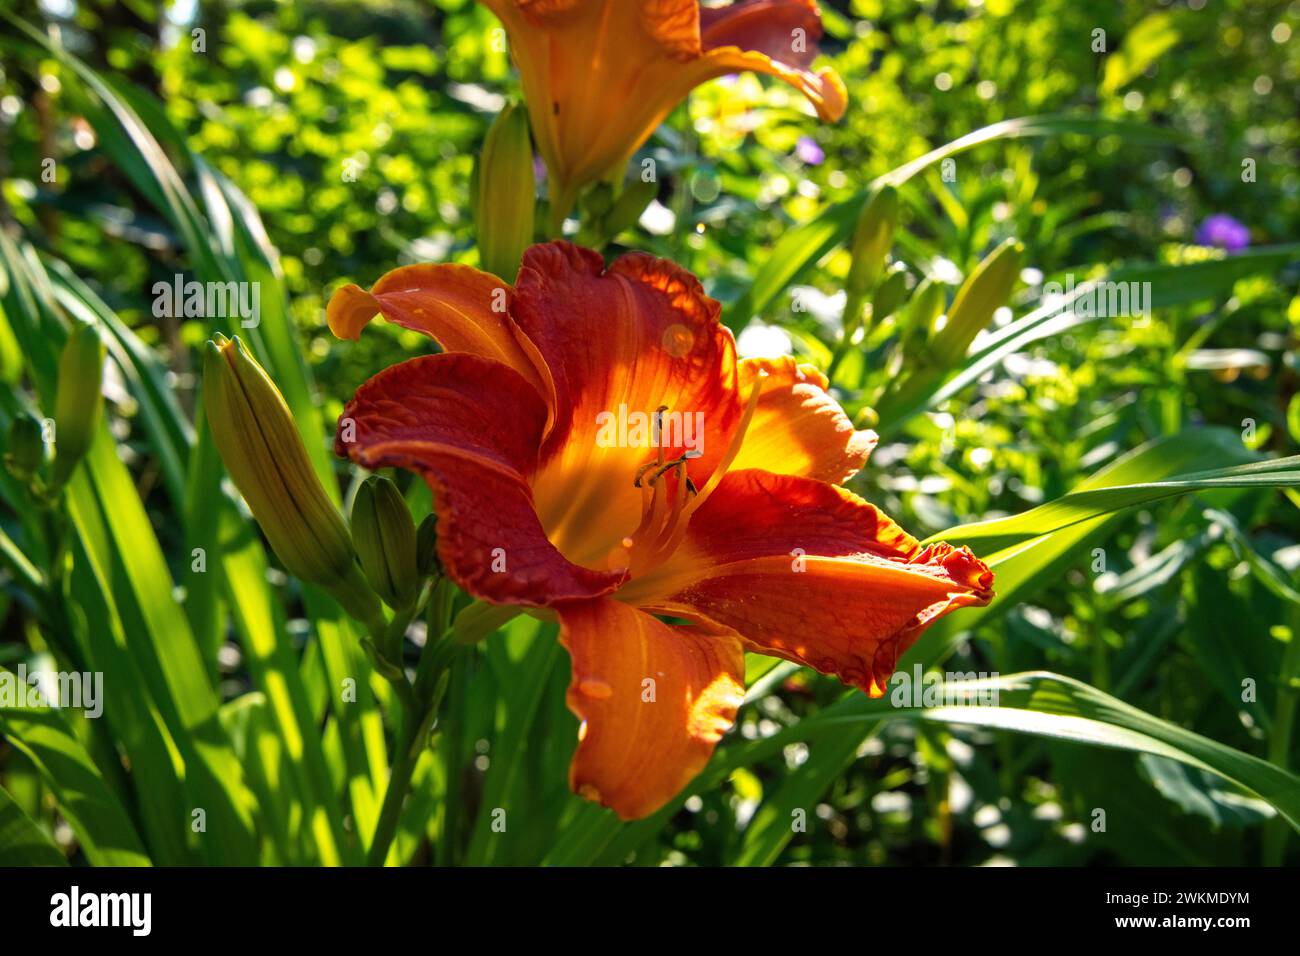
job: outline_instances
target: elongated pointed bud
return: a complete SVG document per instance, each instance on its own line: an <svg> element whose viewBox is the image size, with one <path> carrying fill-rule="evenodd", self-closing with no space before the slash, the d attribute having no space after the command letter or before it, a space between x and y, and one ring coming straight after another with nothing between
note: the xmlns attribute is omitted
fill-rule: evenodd
<svg viewBox="0 0 1300 956"><path fill-rule="evenodd" d="M74 324L60 356L55 419L55 456L51 481L52 487L59 488L65 483L90 447L102 415L102 385L105 348L96 328L88 323Z"/></svg>
<svg viewBox="0 0 1300 956"><path fill-rule="evenodd" d="M352 536L362 570L371 586L391 608L405 608L415 601L420 581L417 568L417 548L416 529L408 507L393 481L372 475L357 490L351 513Z"/></svg>
<svg viewBox="0 0 1300 956"><path fill-rule="evenodd" d="M511 103L503 109L490 128L482 151L478 173L477 233L481 262L485 270L510 281L516 273L524 250L533 242L535 209L535 185L533 159L526 109L520 104Z"/></svg>
<svg viewBox="0 0 1300 956"><path fill-rule="evenodd" d="M846 299L840 340L827 373L832 375L853 343L861 327L866 297L878 280L884 268L898 220L898 201L896 189L887 185L876 190L866 200L856 223L850 246L852 258L845 285Z"/></svg>
<svg viewBox="0 0 1300 956"><path fill-rule="evenodd" d="M289 409L274 383L238 340L218 335L206 348L204 368L204 406L217 451L285 569L298 578L322 586L332 593L355 619L371 622L380 611L377 599L357 568L349 532L317 477Z"/></svg>
<svg viewBox="0 0 1300 956"><path fill-rule="evenodd" d="M850 248L852 259L846 289L850 297L865 295L875 284L884 268L898 222L898 195L894 187L886 185L874 192L864 205L856 224Z"/></svg>
<svg viewBox="0 0 1300 956"><path fill-rule="evenodd" d="M441 573L441 567L437 552L437 517L435 513L431 513L422 520L417 530L416 546L417 560L417 569L421 578L426 578Z"/></svg>
<svg viewBox="0 0 1300 956"><path fill-rule="evenodd" d="M900 321L902 332L900 342L900 352L909 358L918 358L923 354L938 319L944 312L946 304L946 286L927 276L915 289L904 311Z"/></svg>
<svg viewBox="0 0 1300 956"><path fill-rule="evenodd" d="M41 424L31 415L21 412L13 421L10 426L4 460L6 467L19 481L27 483L37 474L45 461L46 449Z"/></svg>
<svg viewBox="0 0 1300 956"><path fill-rule="evenodd" d="M872 316L874 322L879 322L891 315L897 310L903 299L907 286L907 269L901 265L890 270L880 283L872 298Z"/></svg>
<svg viewBox="0 0 1300 956"><path fill-rule="evenodd" d="M927 335L939 316L943 314L946 303L945 285L927 276L917 287L908 305L906 319L909 329L919 329L923 336Z"/></svg>
<svg viewBox="0 0 1300 956"><path fill-rule="evenodd" d="M929 362L941 368L953 367L964 357L971 343L981 329L985 328L998 308L1006 304L1020 273L1024 245L1014 239L1008 239L980 263L958 290L945 324L930 340Z"/></svg>

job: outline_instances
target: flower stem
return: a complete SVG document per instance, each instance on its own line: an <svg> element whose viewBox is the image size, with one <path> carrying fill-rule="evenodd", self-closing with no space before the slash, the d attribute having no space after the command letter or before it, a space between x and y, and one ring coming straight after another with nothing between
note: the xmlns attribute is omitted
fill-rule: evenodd
<svg viewBox="0 0 1300 956"><path fill-rule="evenodd" d="M492 605L477 601L464 609L457 615L453 628L453 633L456 640L465 645L473 644L492 633L515 617L524 612L524 607L515 605Z"/></svg>
<svg viewBox="0 0 1300 956"><path fill-rule="evenodd" d="M564 224L576 200L576 192L566 188L557 190L551 197L549 208L547 239L564 239Z"/></svg>
<svg viewBox="0 0 1300 956"><path fill-rule="evenodd" d="M1289 758L1300 695L1300 612L1293 610L1291 614L1291 633L1283 655L1274 719L1267 756L1270 763L1284 771L1289 771ZM1268 866L1281 866L1291 828L1285 820L1275 819L1266 824L1263 835L1263 863Z"/></svg>
<svg viewBox="0 0 1300 956"><path fill-rule="evenodd" d="M854 336L862 324L862 314L865 304L865 297L860 293L849 292L842 318L842 330L826 372L827 379L832 379L840 364L847 354Z"/></svg>
<svg viewBox="0 0 1300 956"><path fill-rule="evenodd" d="M401 722L396 753L380 814L367 856L368 866L384 866L400 822L401 813L420 754L424 748L446 685L444 677L462 646L448 634L450 613L454 600L455 588L449 580L441 579L432 587L429 603L429 635L418 664L413 686L403 673L400 683L393 681L401 707ZM399 616L401 620L398 641L418 610L418 606ZM390 639L398 623L396 619L388 634Z"/></svg>
<svg viewBox="0 0 1300 956"><path fill-rule="evenodd" d="M380 815L367 857L367 865L372 866L383 866L386 860L397 830L403 805L410 786L419 750L417 739L421 722L413 711L403 704L403 726L398 749L392 768Z"/></svg>

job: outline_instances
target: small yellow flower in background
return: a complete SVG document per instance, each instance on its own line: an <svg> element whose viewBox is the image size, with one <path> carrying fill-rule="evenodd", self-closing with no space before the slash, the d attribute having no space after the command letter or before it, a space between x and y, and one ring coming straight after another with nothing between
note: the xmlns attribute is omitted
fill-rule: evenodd
<svg viewBox="0 0 1300 956"><path fill-rule="evenodd" d="M695 87L713 78L750 70L778 77L804 94L823 120L838 121L848 104L845 87L834 70L811 68L823 27L815 0L741 0L724 7L702 7L697 0L482 0L506 25L522 81L535 139L550 175L552 206L566 214L583 185L620 174L630 158L668 114Z"/></svg>

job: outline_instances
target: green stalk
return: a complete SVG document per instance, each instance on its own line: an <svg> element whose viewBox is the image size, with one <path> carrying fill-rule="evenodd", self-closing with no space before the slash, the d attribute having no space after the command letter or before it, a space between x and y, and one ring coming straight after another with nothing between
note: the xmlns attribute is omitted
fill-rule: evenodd
<svg viewBox="0 0 1300 956"><path fill-rule="evenodd" d="M1268 751L1268 761L1282 770L1289 770L1291 746L1298 704L1300 704L1300 609L1292 608L1290 637L1284 652L1280 673L1278 696ZM1269 866L1282 866L1290 828L1284 820L1275 819L1268 822L1263 835L1263 862Z"/></svg>
<svg viewBox="0 0 1300 956"><path fill-rule="evenodd" d="M827 378L832 380L841 362L846 356L853 339L862 324L862 316L865 305L865 293L850 290L847 296L842 323L842 331L826 372Z"/></svg>
<svg viewBox="0 0 1300 956"><path fill-rule="evenodd" d="M451 661L462 646L448 634L450 616L455 590L450 581L440 578L427 593L424 599L396 617L385 635L390 643L395 632L399 642L406 629L427 600L429 604L429 637L421 654L414 685L403 674L400 682L393 680L401 705L401 727L398 746L376 828L367 855L368 866L383 866L397 832L405 799L409 792L414 771L425 745L440 703Z"/></svg>
<svg viewBox="0 0 1300 956"><path fill-rule="evenodd" d="M549 197L547 239L564 239L564 224L576 201L576 190L566 188Z"/></svg>
<svg viewBox="0 0 1300 956"><path fill-rule="evenodd" d="M400 743L392 768L380 815L367 857L367 866L383 866L396 833L403 804L409 790L419 748L417 744L419 721L404 699L402 705L402 719L403 725Z"/></svg>

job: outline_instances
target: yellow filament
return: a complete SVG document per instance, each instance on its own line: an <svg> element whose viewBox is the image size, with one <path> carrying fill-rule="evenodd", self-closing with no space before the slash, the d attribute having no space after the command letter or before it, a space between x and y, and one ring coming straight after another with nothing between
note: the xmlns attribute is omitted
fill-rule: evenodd
<svg viewBox="0 0 1300 956"><path fill-rule="evenodd" d="M740 423L725 454L705 485L692 500L687 501L692 490L686 463L700 455L697 451L688 451L679 458L665 463L663 446L660 442L655 461L642 466L637 472L635 483L642 488L643 516L638 528L623 541L629 552L629 569L634 577L660 564L674 552L684 536L688 525L687 518L715 489L738 454L746 432L754 417L766 373L761 373L752 388ZM676 472L677 485L668 505L669 492L660 495L660 489L668 483L659 481L670 471ZM661 406L656 413L656 422L660 425L666 406Z"/></svg>
<svg viewBox="0 0 1300 956"><path fill-rule="evenodd" d="M716 488L738 455L749 426L754 416L760 398L763 380L767 377L767 372L761 370L752 387L742 419L723 458L713 471L705 485L691 502L685 514L688 515L698 509Z"/></svg>

